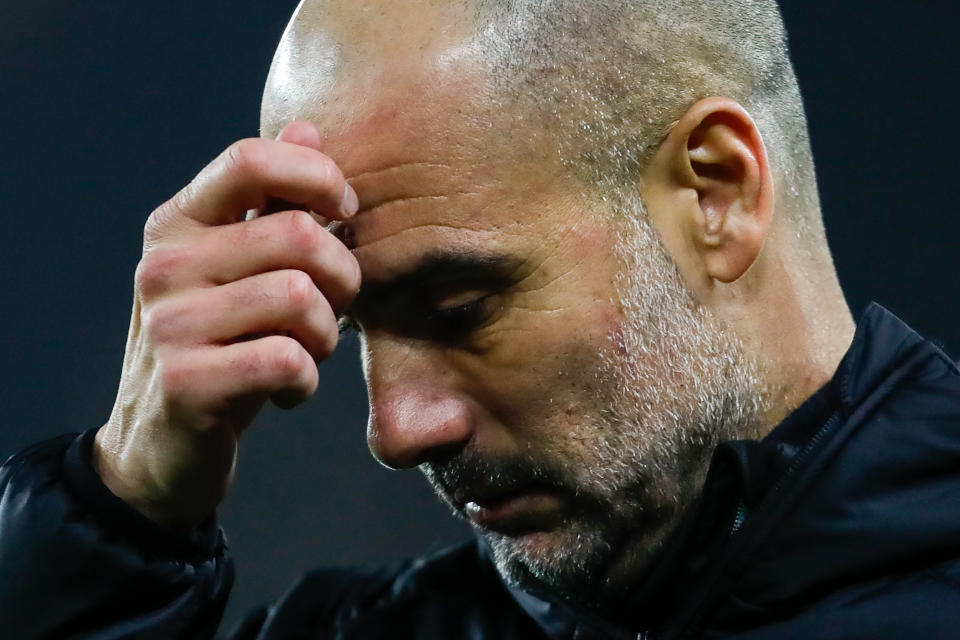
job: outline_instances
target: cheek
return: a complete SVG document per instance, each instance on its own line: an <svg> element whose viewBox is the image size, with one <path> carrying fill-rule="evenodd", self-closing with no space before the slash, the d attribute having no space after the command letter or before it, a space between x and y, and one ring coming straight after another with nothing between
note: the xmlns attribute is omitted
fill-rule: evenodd
<svg viewBox="0 0 960 640"><path fill-rule="evenodd" d="M543 314L532 314L530 326L505 332L495 348L491 349L481 368L477 369L471 382L478 400L510 429L525 431L574 427L597 411L598 400L609 395L603 385L610 382L602 377L603 363L615 347L614 338L622 329L622 319L618 308L613 304L597 302L587 309L575 309Z"/></svg>

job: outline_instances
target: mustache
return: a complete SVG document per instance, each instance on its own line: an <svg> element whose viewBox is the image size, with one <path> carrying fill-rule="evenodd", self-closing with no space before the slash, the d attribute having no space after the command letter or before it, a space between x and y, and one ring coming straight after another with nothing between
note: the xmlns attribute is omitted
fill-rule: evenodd
<svg viewBox="0 0 960 640"><path fill-rule="evenodd" d="M475 452L462 451L454 457L438 462L426 463L420 467L439 495L459 512L468 501L488 501L497 500L515 493L537 490L557 493L576 494L563 470L542 460L535 460L528 456L503 456L493 457Z"/></svg>

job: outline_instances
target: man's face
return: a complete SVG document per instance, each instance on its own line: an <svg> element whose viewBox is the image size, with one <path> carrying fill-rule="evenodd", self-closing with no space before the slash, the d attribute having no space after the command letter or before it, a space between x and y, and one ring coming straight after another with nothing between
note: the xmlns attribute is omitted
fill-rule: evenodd
<svg viewBox="0 0 960 640"><path fill-rule="evenodd" d="M718 440L744 430L754 417L757 378L737 343L691 297L640 210L639 202L593 195L557 164L548 137L520 113L502 114L475 106L489 103L482 78L446 54L420 52L415 64L375 65L326 93L321 104L308 89L310 67L298 81L276 66L264 99L268 131L291 115L315 121L327 137L326 152L338 162L360 196L361 214L336 231L353 247L363 273L363 286L350 314L360 329L364 370L370 399L369 446L378 459L394 468L419 466L444 501L490 542L500 573L519 584L542 583L580 597L588 589L614 590L646 560L694 494L709 451Z"/></svg>

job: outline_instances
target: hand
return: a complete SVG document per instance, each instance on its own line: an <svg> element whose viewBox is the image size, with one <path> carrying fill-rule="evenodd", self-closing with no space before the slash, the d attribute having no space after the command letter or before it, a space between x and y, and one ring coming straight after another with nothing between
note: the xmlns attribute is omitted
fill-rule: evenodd
<svg viewBox="0 0 960 640"><path fill-rule="evenodd" d="M338 341L337 313L347 308L360 286L360 269L353 255L308 210L326 219L343 219L356 213L359 201L335 163L320 151L321 137L313 125L300 121L287 126L277 140L249 139L233 144L172 199L152 213L145 226L143 255L136 272L134 305L117 401L108 423L97 432L93 460L107 488L152 520L171 526L192 526L208 517L227 491L233 475L238 439L267 400L287 409L312 396L318 385L317 363L330 356ZM304 209L257 215L275 201L296 203Z"/></svg>

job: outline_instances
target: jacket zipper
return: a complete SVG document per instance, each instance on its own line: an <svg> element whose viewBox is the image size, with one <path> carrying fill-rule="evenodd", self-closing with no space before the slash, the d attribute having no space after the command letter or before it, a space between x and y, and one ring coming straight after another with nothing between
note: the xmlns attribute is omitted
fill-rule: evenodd
<svg viewBox="0 0 960 640"><path fill-rule="evenodd" d="M747 509L744 502L741 498L738 502L733 523L732 522L730 533L731 536L735 535L742 527L747 515Z"/></svg>
<svg viewBox="0 0 960 640"><path fill-rule="evenodd" d="M808 457L817 449L819 444L842 420L842 413L837 410L813 436L805 448L799 452L790 465L787 471L773 487L764 502L768 501L781 492L792 476ZM691 637L690 635L705 615L704 606L710 595L714 590L714 586L724 573L722 568L720 572L713 580L709 588L705 589L697 605L693 608L694 612L684 626L685 631L675 637L679 640ZM731 538L741 530L746 518L746 505L740 500L730 533Z"/></svg>

